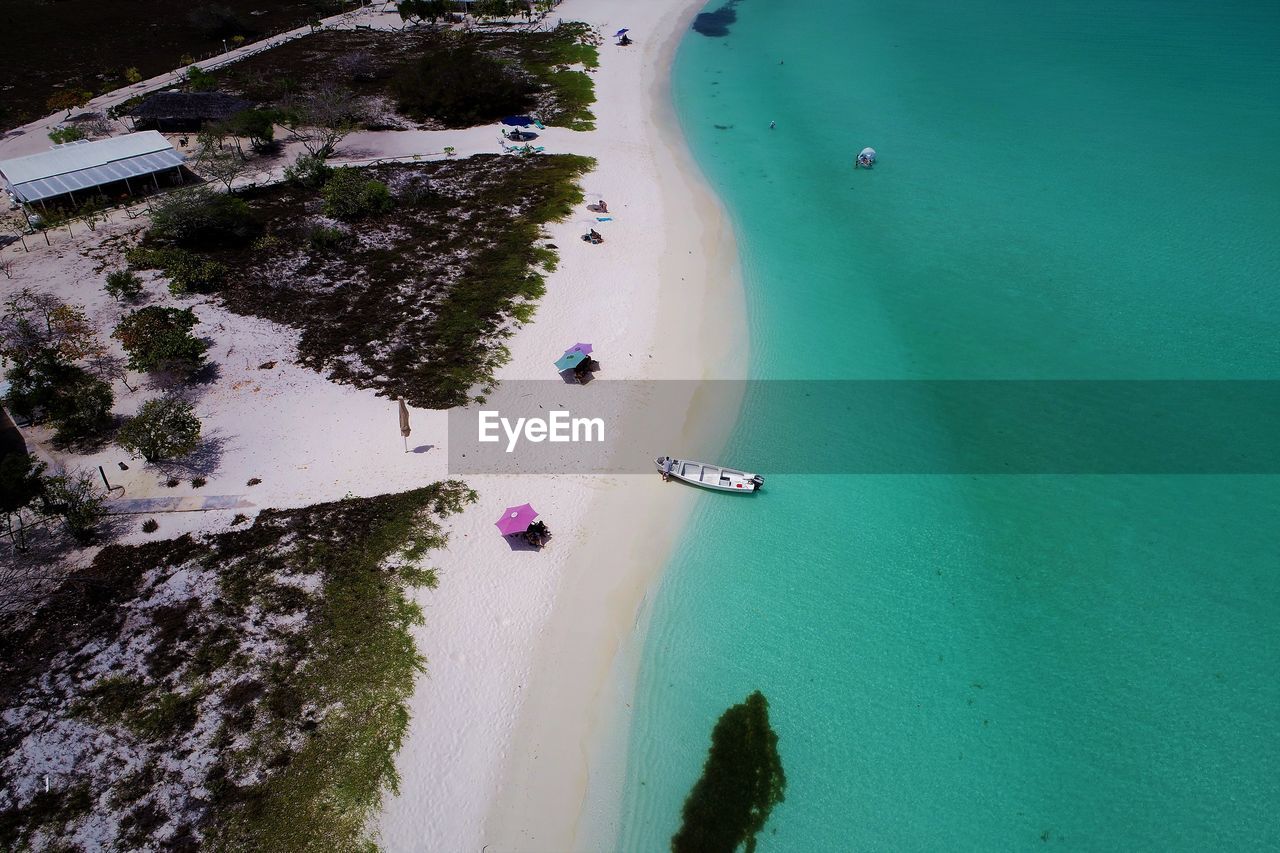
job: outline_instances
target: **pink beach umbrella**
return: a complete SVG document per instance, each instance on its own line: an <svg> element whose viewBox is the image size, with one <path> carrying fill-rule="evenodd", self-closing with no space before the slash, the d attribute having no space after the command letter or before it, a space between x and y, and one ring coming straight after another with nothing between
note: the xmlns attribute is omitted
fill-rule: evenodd
<svg viewBox="0 0 1280 853"><path fill-rule="evenodd" d="M495 524L504 536L508 536L524 532L533 521L538 517L538 513L533 509L531 505L526 503L522 505L507 508L501 518Z"/></svg>
<svg viewBox="0 0 1280 853"><path fill-rule="evenodd" d="M576 343L570 348L565 350L565 355L576 352L585 355L592 354L593 348L590 343Z"/></svg>

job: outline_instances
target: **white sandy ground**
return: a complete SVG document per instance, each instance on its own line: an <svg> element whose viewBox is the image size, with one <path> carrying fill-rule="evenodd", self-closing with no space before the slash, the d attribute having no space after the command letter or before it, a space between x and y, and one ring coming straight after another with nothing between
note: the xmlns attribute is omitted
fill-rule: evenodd
<svg viewBox="0 0 1280 853"><path fill-rule="evenodd" d="M401 794L387 797L376 827L388 851L561 851L608 848L623 767L621 753L645 604L696 494L653 476L554 476L467 476L481 499L449 522L450 546L429 558L440 574L440 588L418 594L428 619L414 634L429 664L411 702L412 725L397 760ZM548 230L561 255L534 320L509 340L512 358L499 378L556 378L550 362L574 341L591 341L604 368L600 379L736 377L745 374L745 322L736 251L727 221L689 159L668 102L671 55L701 3L678 0L626 4L613 0L567 0L552 16L590 22L607 36L626 25L637 41L623 50L606 37L596 80L598 130L583 134L550 127L536 142L548 151L596 156L599 168L584 178L584 190L607 200L615 221L598 226L608 242L593 247L577 239L593 215L584 210ZM204 488L164 488L156 471L112 447L90 457L60 455L41 441L40 454L57 465L102 466L126 498L241 494L259 507L288 506L408 489L447 477L445 413L413 411L409 453L404 452L393 403L293 365L295 332L266 321L232 315L210 301L175 300L153 285L149 304L194 305L219 373L216 382L195 389L196 407L217 450ZM54 234L52 248L38 238L0 250L15 265L10 287L34 286L86 307L105 337L122 310L101 292L102 262L84 254L108 238L137 232L144 222L115 214L96 233ZM435 155L450 144L460 156L498 150L497 127L464 130L361 133L344 140L335 160ZM492 525L506 505L532 502L556 535L541 553L511 550ZM227 528L232 512L158 514L159 536ZM0 141L0 159L44 149L50 119ZM705 411L691 400L686 429L714 435L726 430L735 413ZM117 411L128 415L156 390L128 393L116 382ZM362 18L384 26L400 23L394 15ZM647 458L680 448L642 448ZM135 523L124 541L145 541ZM589 780L595 805L584 821ZM109 103L137 92L134 88L101 99ZM41 430L27 430L28 443L42 439Z"/></svg>

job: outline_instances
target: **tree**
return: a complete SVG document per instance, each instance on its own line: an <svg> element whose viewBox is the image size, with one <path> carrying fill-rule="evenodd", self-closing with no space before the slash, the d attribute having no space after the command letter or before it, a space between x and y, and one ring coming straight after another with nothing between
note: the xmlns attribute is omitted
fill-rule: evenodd
<svg viewBox="0 0 1280 853"><path fill-rule="evenodd" d="M144 403L135 416L125 423L118 435L118 442L131 452L140 454L146 461L151 462L172 459L186 455L198 447L202 424L190 404L172 395Z"/></svg>
<svg viewBox="0 0 1280 853"><path fill-rule="evenodd" d="M143 287L141 279L134 273L125 269L120 269L108 273L104 286L104 290L117 301L131 300L135 299L141 294Z"/></svg>
<svg viewBox="0 0 1280 853"><path fill-rule="evenodd" d="M27 547L23 512L44 493L43 472L46 466L33 455L11 453L0 457L0 511L5 517L6 534L17 550L24 551Z"/></svg>
<svg viewBox="0 0 1280 853"><path fill-rule="evenodd" d="M448 12L447 2L443 0L402 0L398 5L398 11L402 20L415 22L428 21L434 25L438 20L447 16Z"/></svg>
<svg viewBox="0 0 1280 853"><path fill-rule="evenodd" d="M323 83L319 88L304 94L287 96L281 111L282 123L287 133L302 144L307 153L322 160L328 159L342 140L359 126L364 117L364 109L359 99L350 89Z"/></svg>
<svg viewBox="0 0 1280 853"><path fill-rule="evenodd" d="M123 75L126 81L132 84L140 82L143 79L140 70L136 67L131 66L124 70Z"/></svg>
<svg viewBox="0 0 1280 853"><path fill-rule="evenodd" d="M46 108L53 112L66 109L68 119L75 108L80 107L88 103L92 97L92 93L86 90L74 88L60 90L49 96L46 102Z"/></svg>
<svg viewBox="0 0 1280 853"><path fill-rule="evenodd" d="M190 248L221 247L242 245L257 233L258 227L247 204L242 200L226 193L217 192L205 187L197 187L166 195L152 206L149 238L174 245Z"/></svg>
<svg viewBox="0 0 1280 853"><path fill-rule="evenodd" d="M103 514L104 496L97 486L97 479L93 473L83 470L74 470L62 474L44 478L44 500L46 512L62 517L71 535L83 545L91 542L97 525Z"/></svg>
<svg viewBox="0 0 1280 853"><path fill-rule="evenodd" d="M224 185L229 193L233 193L233 182L252 170L242 152L225 147L215 134L205 132L198 136L197 150L193 159L194 163L200 172Z"/></svg>
<svg viewBox="0 0 1280 853"><path fill-rule="evenodd" d="M191 330L199 321L192 310L157 306L149 306L125 315L112 333L112 337L120 341L129 356L129 368L141 371L173 371L191 373L203 366L207 344L191 335Z"/></svg>
<svg viewBox="0 0 1280 853"><path fill-rule="evenodd" d="M5 313L0 316L0 358L16 362L34 357L43 350L51 349L60 357L69 361L81 359L102 349L85 312L81 309L62 302L55 296L24 288L18 291L5 302Z"/></svg>
<svg viewBox="0 0 1280 853"><path fill-rule="evenodd" d="M235 114L227 121L227 130L239 136L248 138L254 150L263 151L272 149L275 145L274 135L276 115L273 111L262 109L248 109Z"/></svg>
<svg viewBox="0 0 1280 853"><path fill-rule="evenodd" d="M348 221L354 221L373 214L390 210L393 204L387 185L377 180L367 179L359 170L349 167L343 167L335 170L323 189L324 211L329 216Z"/></svg>
<svg viewBox="0 0 1280 853"><path fill-rule="evenodd" d="M217 81L213 74L193 64L187 68L184 79L186 90L193 92L202 92L213 91L217 89Z"/></svg>
<svg viewBox="0 0 1280 853"><path fill-rule="evenodd" d="M114 397L109 384L81 367L66 360L52 350L45 350L31 358L16 362L6 371L10 386L5 401L14 411L37 422L47 422L54 428L54 441L61 445L90 441L101 438L109 428Z"/></svg>

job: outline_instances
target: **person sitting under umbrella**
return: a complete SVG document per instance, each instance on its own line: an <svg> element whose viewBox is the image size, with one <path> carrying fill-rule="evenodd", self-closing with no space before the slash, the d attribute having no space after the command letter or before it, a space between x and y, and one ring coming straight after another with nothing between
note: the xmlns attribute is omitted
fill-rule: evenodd
<svg viewBox="0 0 1280 853"><path fill-rule="evenodd" d="M551 533L545 523L539 520L529 525L524 534L526 541L531 545L538 548L543 547L551 537Z"/></svg>

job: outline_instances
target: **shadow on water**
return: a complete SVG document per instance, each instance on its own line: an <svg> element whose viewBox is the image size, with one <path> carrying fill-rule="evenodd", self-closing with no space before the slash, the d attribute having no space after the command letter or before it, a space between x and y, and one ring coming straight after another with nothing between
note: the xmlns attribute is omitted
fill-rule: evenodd
<svg viewBox="0 0 1280 853"><path fill-rule="evenodd" d="M723 5L711 12L704 12L697 15L692 25L693 30L705 36L712 38L723 38L729 35L730 27L737 19L735 8L742 0L728 0Z"/></svg>

